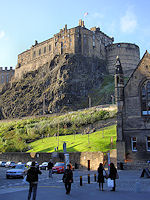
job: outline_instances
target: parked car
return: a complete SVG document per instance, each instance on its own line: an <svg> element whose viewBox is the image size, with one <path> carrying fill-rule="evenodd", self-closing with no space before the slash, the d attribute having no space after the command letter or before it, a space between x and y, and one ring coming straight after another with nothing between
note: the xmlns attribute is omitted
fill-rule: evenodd
<svg viewBox="0 0 150 200"><path fill-rule="evenodd" d="M48 162L43 162L39 167L40 170L47 170L48 168Z"/></svg>
<svg viewBox="0 0 150 200"><path fill-rule="evenodd" d="M21 165L16 165L14 169L7 170L6 172L6 176L7 180L9 178L24 178L25 174L26 176L27 170L27 169L24 164L19 164Z"/></svg>
<svg viewBox="0 0 150 200"><path fill-rule="evenodd" d="M15 165L15 162L9 161L7 163L6 161L5 167L13 167L11 168L15 167L16 163Z"/></svg>
<svg viewBox="0 0 150 200"><path fill-rule="evenodd" d="M32 161L30 161L26 163L26 167L30 167L32 163ZM35 160L35 163L36 167L39 167L39 165Z"/></svg>
<svg viewBox="0 0 150 200"><path fill-rule="evenodd" d="M0 167L5 167L6 162L4 161L0 161Z"/></svg>
<svg viewBox="0 0 150 200"><path fill-rule="evenodd" d="M52 169L52 172L55 173L64 173L64 166L65 166L64 162L56 162L56 163Z"/></svg>

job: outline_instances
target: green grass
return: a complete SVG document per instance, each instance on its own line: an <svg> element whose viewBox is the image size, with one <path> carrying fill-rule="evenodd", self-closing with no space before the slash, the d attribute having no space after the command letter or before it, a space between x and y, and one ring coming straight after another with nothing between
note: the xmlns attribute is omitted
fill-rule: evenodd
<svg viewBox="0 0 150 200"><path fill-rule="evenodd" d="M116 116L116 108L117 107L113 106L112 107L108 107L104 109L96 107L91 108L63 114L59 115L52 115L37 117L26 118L24 119L8 120L0 121L0 152L18 152L22 151L25 152L30 149L29 147L31 142L38 140L44 137L45 138L54 136L58 131L59 128L59 133L62 135L70 135L76 133L81 133L96 122L101 121L101 122L111 118L115 118Z"/></svg>
<svg viewBox="0 0 150 200"><path fill-rule="evenodd" d="M71 135L65 136L59 136L59 152L63 152L63 142L65 141L67 144L67 151L70 152L92 152L99 151L106 152L109 150L110 150L111 137L113 137L113 149L116 148L116 125L115 125L105 128L102 132L102 130L89 134L82 135L82 134ZM48 137L50 138L46 138L38 140L29 144L32 149L27 152L54 152L54 148L58 146L58 137ZM88 140L88 136L89 138L89 143Z"/></svg>

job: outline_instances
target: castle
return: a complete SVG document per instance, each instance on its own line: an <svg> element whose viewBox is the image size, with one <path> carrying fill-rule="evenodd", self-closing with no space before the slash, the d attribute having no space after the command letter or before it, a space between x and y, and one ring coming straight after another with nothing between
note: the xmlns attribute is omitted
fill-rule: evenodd
<svg viewBox="0 0 150 200"><path fill-rule="evenodd" d="M92 27L90 30L85 27L84 21L80 19L78 26L70 29L67 28L67 25L51 38L47 40L40 43L39 44L36 40L34 45L29 49L25 51L18 55L18 62L15 71L15 79L20 79L23 74L37 69L46 63L48 63L53 59L55 55L59 55L67 53L72 54L80 54L86 57L96 57L103 60L107 62L107 70L109 74L114 74L114 64L117 55L121 60L124 73L128 77L136 67L140 59L140 55L139 48L137 45L129 43L114 43L114 38L108 36L99 29L101 28Z"/></svg>
<svg viewBox="0 0 150 200"><path fill-rule="evenodd" d="M0 90L3 86L3 85L8 83L14 75L15 70L11 67L9 69L6 67L3 69L1 66L0 68Z"/></svg>

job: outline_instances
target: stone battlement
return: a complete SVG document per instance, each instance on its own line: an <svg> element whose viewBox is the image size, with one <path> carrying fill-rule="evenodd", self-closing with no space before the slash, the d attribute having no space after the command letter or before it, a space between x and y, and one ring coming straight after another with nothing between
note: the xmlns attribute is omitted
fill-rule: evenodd
<svg viewBox="0 0 150 200"><path fill-rule="evenodd" d="M8 67L10 68L6 67L2 68L4 67L0 67L0 71L4 71L2 72L7 71L14 71L13 67Z"/></svg>
<svg viewBox="0 0 150 200"><path fill-rule="evenodd" d="M14 71L13 67L8 67L10 68L6 67L2 68L4 67L0 67L0 89L1 89L3 85L11 81L12 77L14 76L15 70Z"/></svg>

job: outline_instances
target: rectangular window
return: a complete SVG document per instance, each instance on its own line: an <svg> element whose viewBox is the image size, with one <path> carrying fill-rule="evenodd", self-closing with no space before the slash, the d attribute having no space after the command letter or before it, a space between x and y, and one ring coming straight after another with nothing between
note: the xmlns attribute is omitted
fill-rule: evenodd
<svg viewBox="0 0 150 200"><path fill-rule="evenodd" d="M150 137L147 137L146 142L147 151L150 151Z"/></svg>
<svg viewBox="0 0 150 200"><path fill-rule="evenodd" d="M33 54L33 59L36 55L36 51L34 51Z"/></svg>
<svg viewBox="0 0 150 200"><path fill-rule="evenodd" d="M9 75L7 73L6 80L7 84L9 81Z"/></svg>
<svg viewBox="0 0 150 200"><path fill-rule="evenodd" d="M39 49L39 55L41 55L41 49Z"/></svg>
<svg viewBox="0 0 150 200"><path fill-rule="evenodd" d="M132 137L131 139L131 143L132 151L137 151L137 141L136 137Z"/></svg>
<svg viewBox="0 0 150 200"><path fill-rule="evenodd" d="M49 45L49 51L51 51L51 45Z"/></svg>
<svg viewBox="0 0 150 200"><path fill-rule="evenodd" d="M46 47L44 47L44 53L46 53Z"/></svg>
<svg viewBox="0 0 150 200"><path fill-rule="evenodd" d="M4 75L2 75L1 78L1 82L3 85L4 81Z"/></svg>

